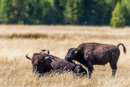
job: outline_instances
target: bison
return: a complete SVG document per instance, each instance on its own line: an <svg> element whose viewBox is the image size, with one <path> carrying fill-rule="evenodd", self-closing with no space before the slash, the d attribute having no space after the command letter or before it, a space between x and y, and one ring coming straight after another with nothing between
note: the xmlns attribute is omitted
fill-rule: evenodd
<svg viewBox="0 0 130 87"><path fill-rule="evenodd" d="M88 67L89 77L90 78L91 78L91 74L93 70L93 65L104 65L108 63L109 62L112 69L112 76L115 76L117 68L117 64L116 66L120 53L119 46L121 45L123 46L123 50L125 54L126 53L126 49L124 45L121 43L120 42L117 46L108 44L94 43L84 43L80 44L77 48L70 48L67 53L65 57L66 60L71 62L72 60L76 60L87 67Z"/></svg>
<svg viewBox="0 0 130 87"><path fill-rule="evenodd" d="M64 59L61 59L55 56L48 54L49 52L48 50L48 53L38 52L40 53L34 53L32 58L30 58L27 54L26 57L27 59L31 60L33 67L33 72L37 72L41 74L45 74L43 73L49 72L53 70L54 71L72 71L78 75L86 75L87 73L87 71L80 65L76 64L73 62L69 62Z"/></svg>

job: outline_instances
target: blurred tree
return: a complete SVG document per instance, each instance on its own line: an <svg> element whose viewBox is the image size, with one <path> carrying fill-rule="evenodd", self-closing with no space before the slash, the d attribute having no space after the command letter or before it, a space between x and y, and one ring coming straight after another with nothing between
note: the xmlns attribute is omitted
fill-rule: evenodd
<svg viewBox="0 0 130 87"><path fill-rule="evenodd" d="M24 22L25 13L25 9L26 7L24 3L27 3L25 2L27 1L23 2L23 0L1 0L0 3L1 4L0 7L0 20L2 23L11 24L15 24L19 23L23 24Z"/></svg>
<svg viewBox="0 0 130 87"><path fill-rule="evenodd" d="M66 24L85 25L109 25L110 23L111 17L113 17L111 14L114 9L115 11L116 5L117 7L117 2L119 2L121 3L124 14L123 14L125 18L126 21L126 25L130 25L130 5L130 0L0 0L0 23L11 24ZM117 11L119 12L118 9Z"/></svg>
<svg viewBox="0 0 130 87"><path fill-rule="evenodd" d="M125 22L125 25L130 25L130 13L126 6L123 7Z"/></svg>
<svg viewBox="0 0 130 87"><path fill-rule="evenodd" d="M83 24L88 25L105 25L109 24L111 16L111 8L110 3L109 5L106 1L90 0L76 0L75 11L77 16L74 17L77 17L77 24L80 24L83 25L81 24L85 25Z"/></svg>
<svg viewBox="0 0 130 87"><path fill-rule="evenodd" d="M23 2L23 0L12 0L11 8L11 12L8 14L10 14L9 19L10 21L8 22L14 24L21 23L19 24L24 24L24 20L23 19L25 11L24 13L25 9L25 6L26 8L25 3L26 1Z"/></svg>
<svg viewBox="0 0 130 87"><path fill-rule="evenodd" d="M124 16L126 21L126 25L130 25L130 7L129 3L130 5L130 0L122 0L123 9L125 13Z"/></svg>
<svg viewBox="0 0 130 87"><path fill-rule="evenodd" d="M54 0L54 5L55 9L58 13L57 12L58 16L57 14L58 17L56 17L58 21L57 20L58 24L63 24L65 19L64 18L64 12L66 8L66 6L67 0ZM56 15L55 14L55 16L56 16Z"/></svg>
<svg viewBox="0 0 130 87"><path fill-rule="evenodd" d="M6 17L7 16L5 10L6 10L5 7L6 7L5 4L5 0L0 0L0 23L5 23Z"/></svg>
<svg viewBox="0 0 130 87"><path fill-rule="evenodd" d="M64 14L65 18L65 22L68 24L78 24L77 16L78 8L77 6L78 0L68 0L66 4L66 8Z"/></svg>
<svg viewBox="0 0 130 87"><path fill-rule="evenodd" d="M42 18L41 23L44 24L62 24L63 22L62 21L64 20L62 20L60 12L53 6L53 2L52 4L46 0L41 3L42 11L41 17L42 15L41 20Z"/></svg>
<svg viewBox="0 0 130 87"><path fill-rule="evenodd" d="M12 1L10 0L1 0L0 3L0 22L7 24L8 24L10 19L9 20L10 16L11 9L12 5L11 7ZM7 4L7 2L8 2L8 3Z"/></svg>
<svg viewBox="0 0 130 87"><path fill-rule="evenodd" d="M27 2L27 7L28 9L27 10L28 19L26 20L27 23L29 23L29 24L38 24L39 23L39 20L38 19L40 19L41 16L40 16L41 14L40 11L38 12L38 8L40 9L38 5L39 5L39 0L28 0L28 2ZM37 7L38 6L38 7Z"/></svg>
<svg viewBox="0 0 130 87"><path fill-rule="evenodd" d="M95 25L108 25L110 23L111 13L112 10L111 5L106 3L106 1L102 0L104 1L99 0L101 1L97 1L93 2L96 4L94 5L93 6L93 15L91 19L89 20L91 20L90 24Z"/></svg>
<svg viewBox="0 0 130 87"><path fill-rule="evenodd" d="M114 11L112 12L112 16L110 24L111 26L116 28L119 27L124 27L125 25L124 11L120 2L117 2L117 6L116 4Z"/></svg>

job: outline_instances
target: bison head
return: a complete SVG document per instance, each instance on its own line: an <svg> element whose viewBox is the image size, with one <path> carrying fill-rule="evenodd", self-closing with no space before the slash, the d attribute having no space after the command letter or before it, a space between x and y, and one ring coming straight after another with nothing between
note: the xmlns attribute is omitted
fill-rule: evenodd
<svg viewBox="0 0 130 87"><path fill-rule="evenodd" d="M67 53L65 57L65 60L72 62L72 60L75 60L76 59L76 55L78 51L77 50L76 48L70 48Z"/></svg>
<svg viewBox="0 0 130 87"><path fill-rule="evenodd" d="M46 59L49 57L46 57L46 55L43 55L44 53L41 52L40 53L34 53L32 58L29 57L28 54L26 56L27 59L31 60L32 63L32 66L33 66L33 72L38 72L38 73L42 73L44 68L43 67ZM45 54L46 54L46 53Z"/></svg>

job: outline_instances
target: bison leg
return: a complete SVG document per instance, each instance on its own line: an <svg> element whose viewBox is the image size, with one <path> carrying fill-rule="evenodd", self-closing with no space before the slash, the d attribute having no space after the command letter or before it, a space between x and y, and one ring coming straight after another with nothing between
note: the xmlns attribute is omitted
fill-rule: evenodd
<svg viewBox="0 0 130 87"><path fill-rule="evenodd" d="M116 71L117 70L112 70L112 76L115 77Z"/></svg>
<svg viewBox="0 0 130 87"><path fill-rule="evenodd" d="M93 57L89 56L90 57L86 57L86 54L84 58L85 60L85 64L84 64L88 69L89 74L89 78L91 78L91 74L93 71L94 70L93 65L93 59L92 61Z"/></svg>
<svg viewBox="0 0 130 87"><path fill-rule="evenodd" d="M114 65L110 63L112 70L112 76L115 76L117 69L117 67L115 63Z"/></svg>
<svg viewBox="0 0 130 87"><path fill-rule="evenodd" d="M92 62L91 64L89 61L88 66L89 78L91 78L91 74L93 70L93 67Z"/></svg>
<svg viewBox="0 0 130 87"><path fill-rule="evenodd" d="M112 55L112 57L110 61L110 65L112 69L112 76L115 76L117 69L117 64L116 66L119 56L119 52L115 52L117 53L112 53L115 55Z"/></svg>
<svg viewBox="0 0 130 87"><path fill-rule="evenodd" d="M110 59L110 65L112 69L112 76L115 76L117 69L117 64L116 66L120 53L119 49L117 49L113 51Z"/></svg>
<svg viewBox="0 0 130 87"><path fill-rule="evenodd" d="M87 64L83 64L88 68L89 76L90 79L91 77L91 75L94 69L93 66L93 56L90 55L88 56L85 55L84 60L85 58L85 63Z"/></svg>
<svg viewBox="0 0 130 87"><path fill-rule="evenodd" d="M112 69L112 76L115 76L117 69L117 67L116 62L110 62L110 65Z"/></svg>

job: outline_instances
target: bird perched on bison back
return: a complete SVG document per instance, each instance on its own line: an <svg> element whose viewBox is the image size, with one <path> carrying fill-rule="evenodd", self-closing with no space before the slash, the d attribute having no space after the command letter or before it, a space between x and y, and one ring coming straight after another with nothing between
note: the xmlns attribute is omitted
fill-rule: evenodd
<svg viewBox="0 0 130 87"><path fill-rule="evenodd" d="M112 76L115 76L117 68L117 62L120 55L120 53L119 46L121 45L123 46L123 50L125 54L126 53L126 49L124 45L121 43L120 42L117 46L109 44L93 43L84 43L80 44L77 48L70 48L67 53L65 57L66 60L71 62L72 60L76 60L87 67L88 69L89 74L89 78L91 78L91 74L93 70L93 65L104 65L108 63L109 62L112 69Z"/></svg>
<svg viewBox="0 0 130 87"><path fill-rule="evenodd" d="M69 62L64 59L61 59L55 56L49 54L49 52L48 50L46 54L45 52L34 53L32 58L30 58L27 54L26 57L27 59L31 60L33 68L33 72L37 72L41 74L43 74L47 72L50 72L51 70L56 71L61 71L59 72L64 71L72 71L78 75L86 75L87 73L87 71L80 65L76 64L72 62ZM43 50L41 51L45 51L47 50Z"/></svg>

